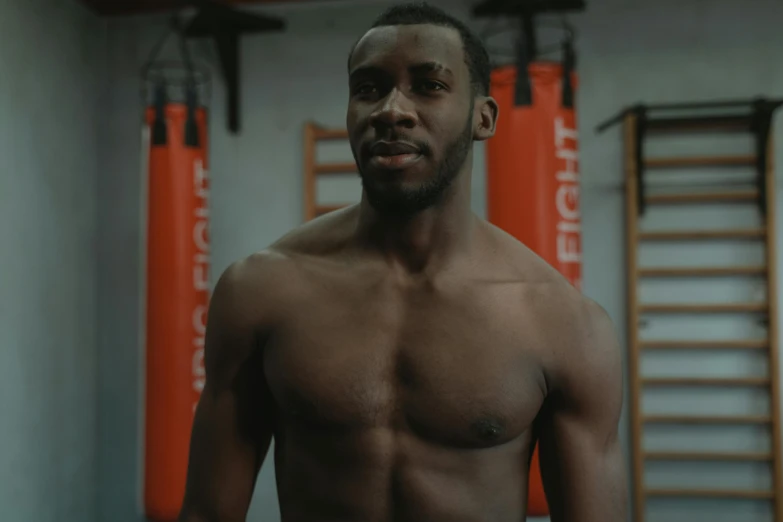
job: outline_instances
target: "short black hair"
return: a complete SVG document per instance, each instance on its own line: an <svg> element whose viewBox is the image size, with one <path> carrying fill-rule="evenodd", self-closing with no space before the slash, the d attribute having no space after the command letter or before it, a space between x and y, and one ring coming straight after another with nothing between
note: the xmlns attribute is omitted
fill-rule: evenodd
<svg viewBox="0 0 783 522"><path fill-rule="evenodd" d="M373 23L370 29L385 26L408 25L434 25L458 30L462 41L466 64L470 72L471 84L476 95L484 96L489 95L491 66L488 53L481 40L463 23L443 10L423 2L413 2L393 6L381 14ZM355 48L358 43L358 40L352 48L349 57L349 64Z"/></svg>

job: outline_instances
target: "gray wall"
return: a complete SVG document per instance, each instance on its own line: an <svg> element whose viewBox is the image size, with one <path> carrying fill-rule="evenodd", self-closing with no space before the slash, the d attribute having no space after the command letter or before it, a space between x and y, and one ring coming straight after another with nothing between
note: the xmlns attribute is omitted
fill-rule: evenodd
<svg viewBox="0 0 783 522"><path fill-rule="evenodd" d="M96 301L96 251L98 123L101 116L105 24L74 1L32 0L13 2L6 0L0 3L0 223L0 329L3 338L0 363L0 518L12 522L89 522L96 519L96 441L97 348L95 323Z"/></svg>
<svg viewBox="0 0 783 522"><path fill-rule="evenodd" d="M580 75L579 108L583 185L585 292L603 305L614 319L622 339L625 331L625 296L621 135L617 130L598 136L593 130L597 122L636 101L659 102L773 95L783 90L783 70L773 65L783 63L783 34L779 29L783 6L774 0L738 3L732 0L593 0L589 13L574 18L579 30ZM393 2L335 2L316 7L308 4L264 10L284 15L290 24L287 32L243 39L243 132L237 137L226 133L222 82L216 81L212 102L211 139L213 281L230 262L263 247L302 221L302 128L308 119L330 126L343 126L346 98L345 58L349 47L380 8ZM109 43L111 96L107 109L108 130L100 184L99 363L99 519L119 522L140 520L138 503L139 459L139 299L138 260L139 228L139 152L137 71L160 32L160 18L137 18L110 22ZM666 503L650 507L650 520L677 520L674 511L693 521L717 521L721 511L733 520L762 520L769 513L755 505L709 506L687 501L674 507ZM272 468L267 464L260 477L250 520L272 522L278 519ZM483 149L476 156L474 207L479 214L485 213ZM472 1L438 1L463 17ZM216 64L215 53L205 44L198 54L210 64ZM355 179L335 193L359 194ZM699 219L710 225L715 216L685 217L694 227ZM717 509L718 516L696 512L701 508ZM746 326L737 326L727 334L736 334Z"/></svg>

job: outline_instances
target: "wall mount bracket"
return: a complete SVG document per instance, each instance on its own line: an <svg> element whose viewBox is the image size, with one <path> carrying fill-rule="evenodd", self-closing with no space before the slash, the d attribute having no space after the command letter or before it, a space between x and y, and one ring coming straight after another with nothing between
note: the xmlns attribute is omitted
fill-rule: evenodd
<svg viewBox="0 0 783 522"><path fill-rule="evenodd" d="M635 156L634 161L637 180L637 210L640 216L646 211L645 196L645 166L644 141L648 133L691 128L710 129L733 128L750 132L755 140L754 164L756 172L755 182L758 196L757 203L762 215L767 215L767 179L769 140L774 113L783 105L783 99L768 99L761 96L753 99L659 104L637 104L624 109L616 115L598 125L596 131L601 133L623 121L627 115L635 115L636 129L634 134ZM705 114L704 110L710 110L711 114Z"/></svg>
<svg viewBox="0 0 783 522"><path fill-rule="evenodd" d="M240 37L245 34L278 31L285 30L286 24L282 19L238 10L211 0L189 0L188 3L198 9L197 13L187 24L184 30L184 35L189 38L211 37L215 42L227 91L228 117L228 129L235 134L240 130Z"/></svg>

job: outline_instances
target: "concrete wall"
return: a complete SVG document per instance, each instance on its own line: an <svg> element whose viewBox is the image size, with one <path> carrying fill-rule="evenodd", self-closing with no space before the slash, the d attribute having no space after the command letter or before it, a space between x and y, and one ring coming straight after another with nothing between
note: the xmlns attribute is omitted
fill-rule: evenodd
<svg viewBox="0 0 783 522"><path fill-rule="evenodd" d="M593 129L600 120L637 101L660 102L774 95L783 89L783 70L773 65L783 61L783 36L778 27L783 8L776 0L756 0L742 4L729 0L594 0L588 13L573 18L579 30L579 112L583 181L585 292L607 308L624 339L626 311L621 136L617 129L598 137ZM290 25L286 33L255 36L243 39L242 74L243 131L238 137L226 133L223 84L216 78L212 103L211 151L213 280L232 261L261 248L302 221L302 128L307 119L335 128L343 125L347 97L345 59L350 45L388 0L372 2L330 2L316 8L311 4L263 9L284 16ZM139 337L138 333L139 153L137 72L161 29L159 18L137 18L110 22L111 92L106 118L109 122L100 186L100 225L99 322L100 355L99 462L99 505L101 520L138 521ZM754 504L735 503L711 505L687 501L651 505L649 520L701 521L768 519L769 511ZM267 464L261 473L249 520L274 522L278 517L272 466ZM476 155L474 206L479 215L485 212L483 148ZM359 182L351 178L330 194L335 200L356 197ZM442 0L437 3L466 18L471 2ZM684 216L678 224L716 224L714 215ZM215 66L217 57L208 45L201 45L198 55ZM654 322L645 333L670 332L671 325ZM729 294L742 296L759 291L752 287L726 290ZM723 332L728 336L748 332L745 323ZM676 405L678 395L645 399ZM671 255L648 251L646 263ZM676 326L682 335L699 335L692 327ZM747 471L748 480L757 481L758 471ZM738 399L753 408L756 398ZM654 372L663 362L646 362ZM627 449L628 433L623 431L623 442ZM483 21L470 23L480 29ZM347 149L335 154L347 157Z"/></svg>
<svg viewBox="0 0 783 522"><path fill-rule="evenodd" d="M58 0L29 0L0 3L0 220L0 329L3 338L0 364L0 519L15 522L90 522L96 520L96 441L97 348L95 323L96 301L96 247L98 126L102 103L105 24L75 2Z"/></svg>

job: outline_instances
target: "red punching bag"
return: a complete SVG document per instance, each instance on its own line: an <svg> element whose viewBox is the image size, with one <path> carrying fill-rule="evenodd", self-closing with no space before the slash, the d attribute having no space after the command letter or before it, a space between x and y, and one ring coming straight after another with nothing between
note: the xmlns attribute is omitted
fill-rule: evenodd
<svg viewBox="0 0 783 522"><path fill-rule="evenodd" d="M209 292L208 271L209 267L207 150L206 113L204 107L196 107L193 92L186 103L171 103L164 100L163 87L159 86L155 104L146 111L148 146L146 329L145 469L144 490L145 514L154 522L176 521L184 495L190 438L195 408L204 384L203 350Z"/></svg>
<svg viewBox="0 0 783 522"><path fill-rule="evenodd" d="M538 62L528 64L527 73L518 78L517 67L511 66L493 70L491 94L501 108L495 136L487 142L487 169L488 215L490 221L515 237L563 274L572 284L581 289L582 270L581 251L581 223L579 199L578 141L573 100L576 79L570 70L569 52L565 64ZM531 464L528 500L528 515L544 516L549 514L539 469L537 446Z"/></svg>

